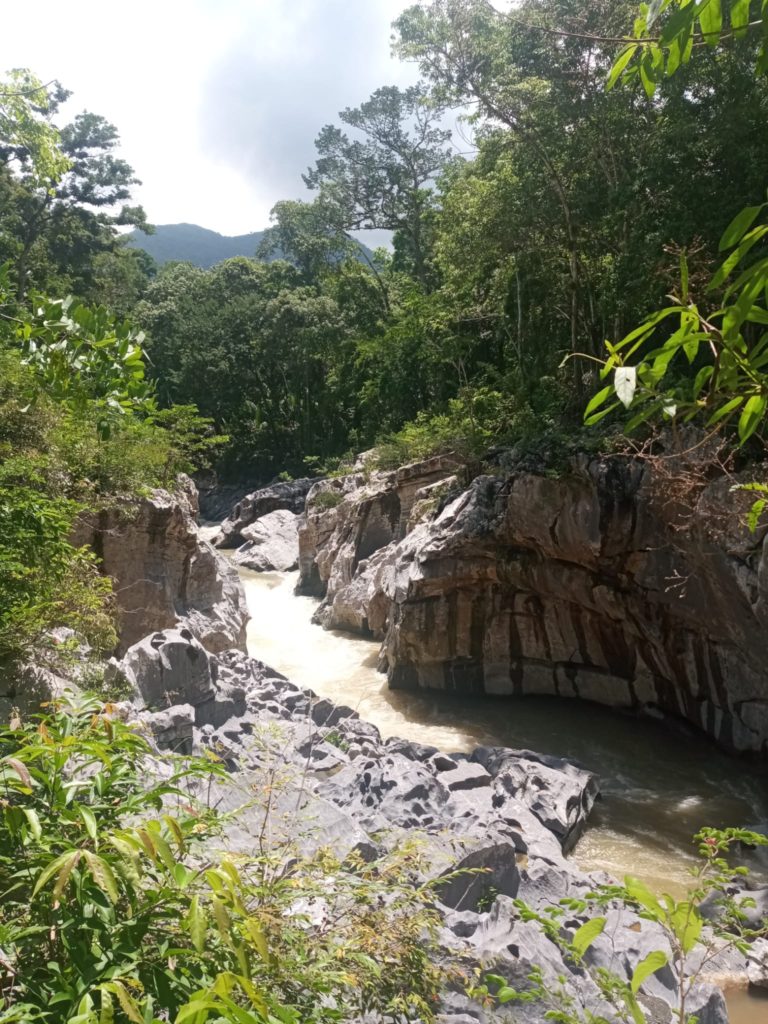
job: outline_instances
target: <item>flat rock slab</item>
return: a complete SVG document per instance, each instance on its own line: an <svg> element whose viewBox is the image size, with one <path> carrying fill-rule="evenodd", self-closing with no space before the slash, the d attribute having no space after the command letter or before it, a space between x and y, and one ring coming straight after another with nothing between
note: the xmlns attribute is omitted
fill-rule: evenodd
<svg viewBox="0 0 768 1024"><path fill-rule="evenodd" d="M460 762L452 769L440 772L439 777L441 783L451 791L470 790L489 786L492 780L490 774L480 765L469 761Z"/></svg>

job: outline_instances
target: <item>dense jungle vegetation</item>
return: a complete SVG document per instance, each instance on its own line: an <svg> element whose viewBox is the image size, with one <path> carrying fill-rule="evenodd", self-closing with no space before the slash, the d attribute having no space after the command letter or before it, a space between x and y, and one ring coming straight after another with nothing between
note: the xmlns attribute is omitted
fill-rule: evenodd
<svg viewBox="0 0 768 1024"><path fill-rule="evenodd" d="M690 298L697 299L717 265L721 233L744 206L763 199L768 142L764 129L768 97L764 75L755 75L759 31L702 48L670 78L656 73L652 94L640 81L606 89L609 74L636 11L632 2L529 0L507 19L482 2L443 1L407 11L395 25L396 47L403 59L419 62L422 85L403 90L385 86L317 133L317 161L304 175L312 200L279 202L255 259L232 259L206 270L173 263L157 271L150 259L120 243L119 225L144 225L144 212L130 205L133 170L113 155L118 131L95 114L82 114L59 132L59 152L70 164L53 189L41 186L28 153L6 138L0 180L0 259L9 261L13 290L20 299L34 289L105 306L146 333L147 370L160 407L194 404L229 441L219 460L223 474L266 478L282 470L297 473L389 438L396 459L442 447L482 448L550 434L558 444L577 434L585 401L595 392L597 365L581 358L562 365L569 352L602 358L605 339L615 344L678 285L681 252L686 254ZM361 227L390 229L393 249L362 260L350 234ZM48 88L42 117L53 125L64 91ZM458 112L466 120L460 137L445 127ZM259 260L278 251L287 258L268 263Z"/></svg>
<svg viewBox="0 0 768 1024"><path fill-rule="evenodd" d="M378 443L382 463L393 464L448 449L476 457L499 443L553 452L597 443L593 424L625 425L622 405L633 405L634 419L675 417L737 427L742 440L757 444L765 415L765 240L763 198L768 148L763 16L757 3L710 4L655 3L636 19L631 1L528 0L507 17L483 0L435 0L406 10L394 25L394 49L421 69L421 84L403 90L385 85L317 132L317 160L304 176L311 200L278 202L253 259L232 258L205 270L180 262L157 267L146 254L127 245L121 227L152 229L132 199L135 171L115 154L119 131L98 114L85 112L61 124L65 88L20 70L6 76L0 93L0 287L3 376L0 409L0 480L9 585L3 588L0 655L33 646L52 624L89 622L99 645L110 648L110 630L93 608L102 606L89 558L59 544L78 511L171 479L177 470L214 461L221 475L267 480L276 473L316 471ZM352 236L366 227L391 231L392 247L369 255ZM459 133L446 126L459 115Z"/></svg>

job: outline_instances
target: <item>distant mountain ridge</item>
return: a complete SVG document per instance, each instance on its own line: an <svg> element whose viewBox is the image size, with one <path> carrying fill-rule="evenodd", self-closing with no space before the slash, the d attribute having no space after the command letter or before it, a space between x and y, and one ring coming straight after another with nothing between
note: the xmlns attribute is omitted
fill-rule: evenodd
<svg viewBox="0 0 768 1024"><path fill-rule="evenodd" d="M236 236L227 236L194 224L183 223L156 226L154 234L148 235L135 229L127 237L128 245L145 250L160 264L174 260L190 262L202 268L208 268L223 260L239 256L253 257L265 231L258 231Z"/></svg>

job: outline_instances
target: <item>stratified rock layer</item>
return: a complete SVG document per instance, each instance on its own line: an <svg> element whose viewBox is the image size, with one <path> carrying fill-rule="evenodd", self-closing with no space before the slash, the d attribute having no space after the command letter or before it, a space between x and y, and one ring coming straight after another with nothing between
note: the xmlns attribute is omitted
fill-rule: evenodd
<svg viewBox="0 0 768 1024"><path fill-rule="evenodd" d="M768 562L764 540L739 524L750 497L730 493L731 480L721 475L707 482L698 469L673 460L652 462L617 457L581 463L560 478L526 472L480 477L433 520L418 524L401 540L354 557L354 542L340 543L339 510L343 508L344 538L363 537L372 499L365 489L345 495L343 506L306 522L316 547L312 566L302 565L303 577L323 579L328 589L321 620L329 628L365 629L383 639L382 662L392 687L441 689L489 695L556 694L632 709L655 709L689 721L732 750L765 753L768 745ZM394 500L391 482L374 497L380 507Z"/></svg>
<svg viewBox="0 0 768 1024"><path fill-rule="evenodd" d="M185 481L186 490L173 493L159 490L137 502L101 513L94 519L82 519L78 524L74 541L78 545L89 545L99 556L104 572L113 578L118 615L119 654L138 640L154 630L185 625L209 651L217 652L233 647L245 648L245 627L248 615L243 590L236 570L200 536L195 522L196 494L192 481Z"/></svg>
<svg viewBox="0 0 768 1024"><path fill-rule="evenodd" d="M364 633L370 631L365 615L358 614L359 601L333 607L337 596L367 567L370 557L393 542L400 541L415 524L414 512L427 515L426 503L435 509L441 499L435 488L442 487L445 493L455 486L461 464L451 456L439 456L421 463L405 466L390 472L363 472L317 483L307 495L306 511L299 528L299 593L325 598L319 619L328 626L332 622L340 628Z"/></svg>

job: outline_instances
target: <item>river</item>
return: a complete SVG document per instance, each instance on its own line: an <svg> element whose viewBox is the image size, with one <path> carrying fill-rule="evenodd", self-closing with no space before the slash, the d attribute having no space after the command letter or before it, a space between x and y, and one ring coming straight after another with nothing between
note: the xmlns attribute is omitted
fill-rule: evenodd
<svg viewBox="0 0 768 1024"><path fill-rule="evenodd" d="M763 768L725 756L704 738L674 731L663 723L626 716L595 705L549 698L467 700L440 692L433 695L388 690L385 677L376 671L378 644L362 638L326 631L310 622L316 603L312 598L293 596L297 573L253 573L241 569L251 618L248 629L249 652L318 694L354 708L386 737L396 735L437 746L446 751L467 751L480 744L526 748L573 759L600 776L602 796L590 818L590 826L571 855L584 870L601 869L620 877L631 871L656 889L679 894L685 890L696 854L690 838L701 826L764 826L768 820L768 785ZM742 992L729 993L730 1024L768 1024L768 1001ZM760 875L768 875L767 857L750 865Z"/></svg>

